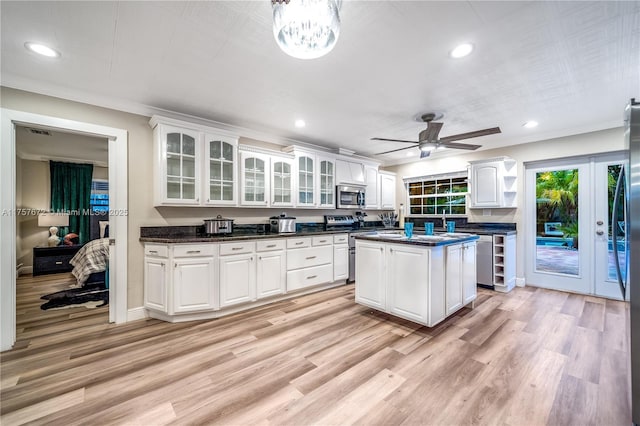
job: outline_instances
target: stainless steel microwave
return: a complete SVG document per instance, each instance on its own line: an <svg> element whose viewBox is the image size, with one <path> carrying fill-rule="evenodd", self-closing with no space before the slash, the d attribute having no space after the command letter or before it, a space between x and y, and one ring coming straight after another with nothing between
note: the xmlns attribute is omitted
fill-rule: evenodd
<svg viewBox="0 0 640 426"><path fill-rule="evenodd" d="M336 191L336 208L343 209L357 208L358 209L364 208L365 204L365 186L347 185L338 185Z"/></svg>

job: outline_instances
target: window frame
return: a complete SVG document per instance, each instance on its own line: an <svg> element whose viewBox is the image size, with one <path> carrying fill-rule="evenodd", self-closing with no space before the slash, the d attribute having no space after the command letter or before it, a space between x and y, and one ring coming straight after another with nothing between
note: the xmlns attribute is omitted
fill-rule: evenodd
<svg viewBox="0 0 640 426"><path fill-rule="evenodd" d="M469 206L469 183L468 170L464 171L408 178L404 178L407 217L441 217L443 213L440 207L445 206L446 210L445 215L448 217L467 217ZM464 211L452 213L452 210L455 206L452 201L454 197L461 201ZM411 187L417 184L421 185L422 189L420 194L411 194ZM465 191L453 192L454 185L465 184L466 186ZM433 213L424 213L425 209L433 207ZM433 193L425 193L425 188L433 188ZM417 199L424 200L417 204L412 204L412 201ZM414 213L416 208L420 208L421 213Z"/></svg>

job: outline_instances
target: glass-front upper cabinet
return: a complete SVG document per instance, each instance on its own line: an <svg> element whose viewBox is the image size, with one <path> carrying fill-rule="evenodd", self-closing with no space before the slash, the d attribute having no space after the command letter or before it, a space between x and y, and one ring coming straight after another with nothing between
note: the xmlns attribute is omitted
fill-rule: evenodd
<svg viewBox="0 0 640 426"><path fill-rule="evenodd" d="M205 200L205 204L212 205L237 205L236 195L237 191L236 184L236 178L237 163L236 159L237 153L236 141L234 139L218 135L209 134L205 134L204 140L205 152L205 179L204 183L206 195Z"/></svg>
<svg viewBox="0 0 640 426"><path fill-rule="evenodd" d="M319 157L318 159L319 167L319 194L320 198L319 207L335 208L335 192L336 188L335 183L335 161L332 159L327 159Z"/></svg>
<svg viewBox="0 0 640 426"><path fill-rule="evenodd" d="M296 156L298 180L297 196L297 207L316 207L315 198L315 189L314 185L315 179L315 156L306 154L297 154Z"/></svg>
<svg viewBox="0 0 640 426"><path fill-rule="evenodd" d="M241 198L240 205L268 206L268 199L270 179L269 180L270 172L270 161L267 155L250 152L241 152L240 156L241 160Z"/></svg>
<svg viewBox="0 0 640 426"><path fill-rule="evenodd" d="M271 206L276 207L293 207L293 171L294 167L293 159L289 159L273 157L271 159Z"/></svg>
<svg viewBox="0 0 640 426"><path fill-rule="evenodd" d="M161 126L159 130L162 145L160 154L163 160L162 193L162 204L199 204L200 188L199 175L200 171L199 132L166 126Z"/></svg>

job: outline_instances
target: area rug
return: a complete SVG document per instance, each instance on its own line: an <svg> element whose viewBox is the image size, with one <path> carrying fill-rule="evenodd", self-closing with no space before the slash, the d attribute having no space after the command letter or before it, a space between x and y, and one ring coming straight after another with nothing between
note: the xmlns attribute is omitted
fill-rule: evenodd
<svg viewBox="0 0 640 426"><path fill-rule="evenodd" d="M57 308L69 308L83 306L87 308L93 308L107 305L109 300L109 290L104 288L104 284L100 285L94 285L77 288L72 288L52 293L40 298L48 301L41 306L41 310L45 310Z"/></svg>

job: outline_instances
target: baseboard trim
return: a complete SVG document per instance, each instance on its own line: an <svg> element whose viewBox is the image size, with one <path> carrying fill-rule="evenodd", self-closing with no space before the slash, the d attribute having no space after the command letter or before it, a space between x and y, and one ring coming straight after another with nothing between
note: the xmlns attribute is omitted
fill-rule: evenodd
<svg viewBox="0 0 640 426"><path fill-rule="evenodd" d="M525 287L525 282L526 282L524 277L520 277L516 278L516 286L521 287Z"/></svg>
<svg viewBox="0 0 640 426"><path fill-rule="evenodd" d="M148 318L148 314L147 310L143 307L136 307L138 308L133 308L128 310L127 313L127 322L144 319Z"/></svg>
<svg viewBox="0 0 640 426"><path fill-rule="evenodd" d="M25 274L32 274L33 272L33 266L23 266L17 269L17 277L18 277Z"/></svg>

